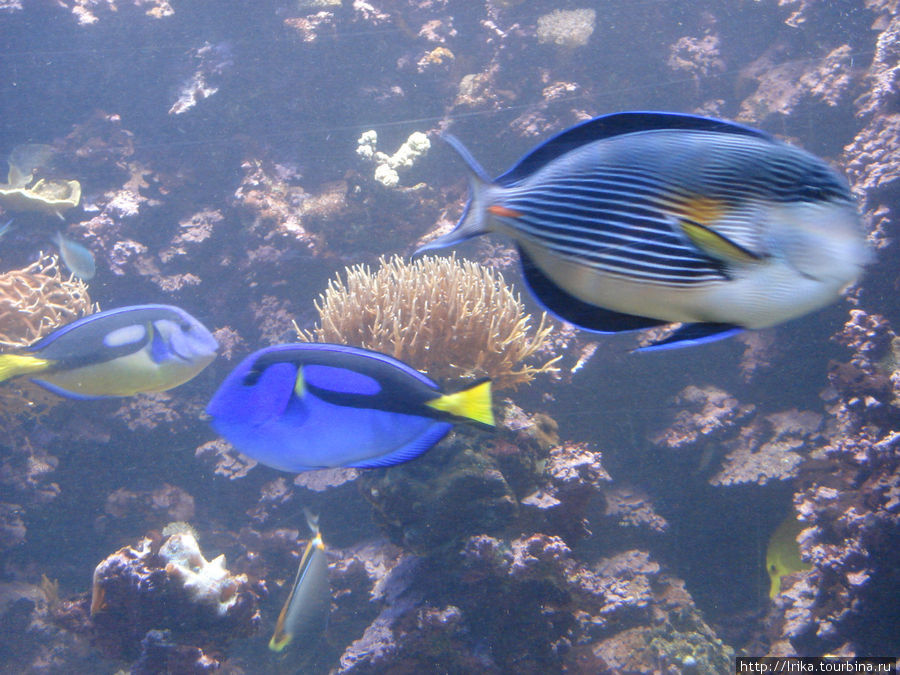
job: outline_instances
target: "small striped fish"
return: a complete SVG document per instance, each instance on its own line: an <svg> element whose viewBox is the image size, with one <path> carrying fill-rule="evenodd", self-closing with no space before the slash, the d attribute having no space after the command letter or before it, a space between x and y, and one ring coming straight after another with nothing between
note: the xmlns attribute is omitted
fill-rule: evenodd
<svg viewBox="0 0 900 675"><path fill-rule="evenodd" d="M870 256L847 183L821 159L754 129L721 120L665 112L626 112L596 118L566 130L533 149L508 171L492 181L457 138L446 138L470 167L470 199L455 230L420 248L420 252L451 245L494 230L514 238L519 249L525 280L536 299L555 315L587 330L610 334L682 321L683 326L648 349L690 345L725 337L741 330L772 326L832 303L843 288L857 279Z"/></svg>

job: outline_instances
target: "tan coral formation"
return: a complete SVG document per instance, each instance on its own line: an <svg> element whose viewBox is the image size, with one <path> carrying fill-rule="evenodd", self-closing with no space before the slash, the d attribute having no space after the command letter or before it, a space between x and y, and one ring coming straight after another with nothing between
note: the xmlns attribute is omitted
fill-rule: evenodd
<svg viewBox="0 0 900 675"><path fill-rule="evenodd" d="M382 258L380 267L373 272L366 264L346 268L344 281L339 277L330 281L327 290L316 303L321 323L310 332L300 331L300 340L349 344L389 354L427 373L436 379L490 377L498 390L530 382L536 374L553 370L554 357L539 366L523 363L543 350L552 329L545 314L535 328L531 329L532 317L499 272L470 261L425 256L409 263L396 256L388 259Z"/></svg>
<svg viewBox="0 0 900 675"><path fill-rule="evenodd" d="M12 270L0 274L0 348L18 348L27 346L61 326L95 311L85 283L73 277L68 279L63 278L59 266L58 258L54 255L41 253L37 261L20 270Z"/></svg>

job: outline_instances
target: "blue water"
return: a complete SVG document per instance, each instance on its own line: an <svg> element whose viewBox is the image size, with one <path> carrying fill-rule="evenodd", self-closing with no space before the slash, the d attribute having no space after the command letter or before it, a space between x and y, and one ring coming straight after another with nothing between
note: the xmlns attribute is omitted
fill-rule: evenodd
<svg viewBox="0 0 900 675"><path fill-rule="evenodd" d="M573 3L382 0L314 7L302 2L177 2L170 17L150 15L166 5L23 1L0 4L0 156L27 142L54 146L53 178L79 180L83 201L61 215L3 209L15 226L0 239L0 274L34 262L59 230L93 250L98 268L88 292L102 309L141 303L176 303L216 332L224 346L218 359L192 381L166 394L95 402L55 400L46 414L15 413L0 444L0 673L201 672L189 650L197 646L231 673L334 672L722 672L734 654L889 655L900 650L896 575L898 522L888 488L899 482L897 449L858 467L844 454L823 452L846 438L882 439L895 428L888 327L869 353L834 339L854 308L897 322L894 245L883 246L853 295L810 315L750 336L659 354L632 354L636 336L577 334L562 346L561 372L496 396L558 422L558 439L544 445L511 431L463 431L414 462L315 491L266 466L231 479L194 451L215 439L202 410L227 373L251 350L296 339L290 320L310 329L319 318L313 303L345 266L410 253L438 222L456 222L466 197L464 166L439 139L446 130L459 137L492 176L503 172L539 141L587 117L623 110L672 110L736 119L808 149L843 171L860 155L853 140L884 122L883 148L861 161L878 164L885 177L879 185L849 175L868 232L879 222L888 242L897 227L896 80L872 108L863 109L877 85L877 40L889 45L890 11L862 3L684 2ZM118 597L90 618L92 575L100 561L149 535L158 547L165 524L188 519L207 560L224 553L231 573L243 574L259 616L206 621L206 608L148 588ZM820 510L807 550L860 537L850 561L823 560L801 580L817 594L802 630L786 628L793 600L770 601L764 560L771 533L815 488L825 486L847 497L838 511ZM308 538L303 508L318 513L331 564L332 610L327 628L276 656L266 648ZM731 451L772 431L771 415L796 411L819 414L820 426L787 448L803 460L796 472L730 485L717 481ZM660 436L696 410L677 396L691 386L733 396L736 413L695 441L669 447ZM379 151L392 155L414 131L428 133L432 147L409 168L399 168L397 188L382 186L356 147L367 130L377 131ZM568 493L548 473L551 449L568 443L599 451L610 480L594 477ZM538 40L538 19L559 8L597 10L587 44L564 48ZM538 535L560 538L570 552L524 573L513 560L519 542ZM458 246L456 255L490 263L514 261L507 238L492 236ZM881 385L841 388L829 374L855 357ZM510 555L482 568L471 548L478 537L492 537ZM840 426L853 395L878 401L880 414L855 411L859 425ZM516 263L502 269L535 316L542 311L524 289ZM851 533L839 519L850 503L871 520ZM556 489L561 507L531 507L529 497ZM161 653L140 645L149 630L168 630ZM637 496L632 520L614 509L624 491ZM573 372L580 348L597 341L595 356ZM650 568L631 556L620 570L610 561L635 550L646 554ZM42 575L59 582L58 600L38 589ZM590 577L604 589L589 597L578 580ZM869 580L854 586L845 574L862 570Z"/></svg>

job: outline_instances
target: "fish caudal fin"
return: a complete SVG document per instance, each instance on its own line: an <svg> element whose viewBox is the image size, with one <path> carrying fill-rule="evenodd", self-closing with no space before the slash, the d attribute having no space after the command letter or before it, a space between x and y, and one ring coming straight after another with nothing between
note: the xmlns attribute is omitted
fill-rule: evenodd
<svg viewBox="0 0 900 675"><path fill-rule="evenodd" d="M478 383L464 390L450 394L446 394L426 403L431 408L448 413L456 417L473 421L479 424L491 427L495 427L495 422L492 409L491 392L491 381L487 380Z"/></svg>
<svg viewBox="0 0 900 675"><path fill-rule="evenodd" d="M468 168L469 199L455 228L450 232L418 248L415 253L417 254L454 245L487 232L485 215L487 211L484 197L485 193L492 184L492 180L460 141L451 135L446 134L441 137L454 149L465 162Z"/></svg>
<svg viewBox="0 0 900 675"><path fill-rule="evenodd" d="M0 355L0 382L15 377L44 371L53 363L51 361L32 356L24 355L6 354L8 355Z"/></svg>

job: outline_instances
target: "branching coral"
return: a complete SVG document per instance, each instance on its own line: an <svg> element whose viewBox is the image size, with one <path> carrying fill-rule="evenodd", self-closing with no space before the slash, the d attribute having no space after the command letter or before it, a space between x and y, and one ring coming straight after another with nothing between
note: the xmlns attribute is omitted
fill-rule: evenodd
<svg viewBox="0 0 900 675"><path fill-rule="evenodd" d="M13 270L0 274L0 348L13 348L27 346L62 325L94 311L86 285L76 278L65 279L61 276L57 256L41 254L37 261L20 270Z"/></svg>
<svg viewBox="0 0 900 675"><path fill-rule="evenodd" d="M345 271L346 280L334 279L316 304L321 324L310 332L300 331L300 339L311 342L328 342L355 345L389 354L439 379L491 377L497 389L530 382L537 373L552 371L555 358L537 366L522 363L542 350L552 329L545 314L534 331L529 328L532 318L500 273L476 263L449 258L423 257L409 264L396 257L381 259L381 267L373 272L365 265L352 266Z"/></svg>

